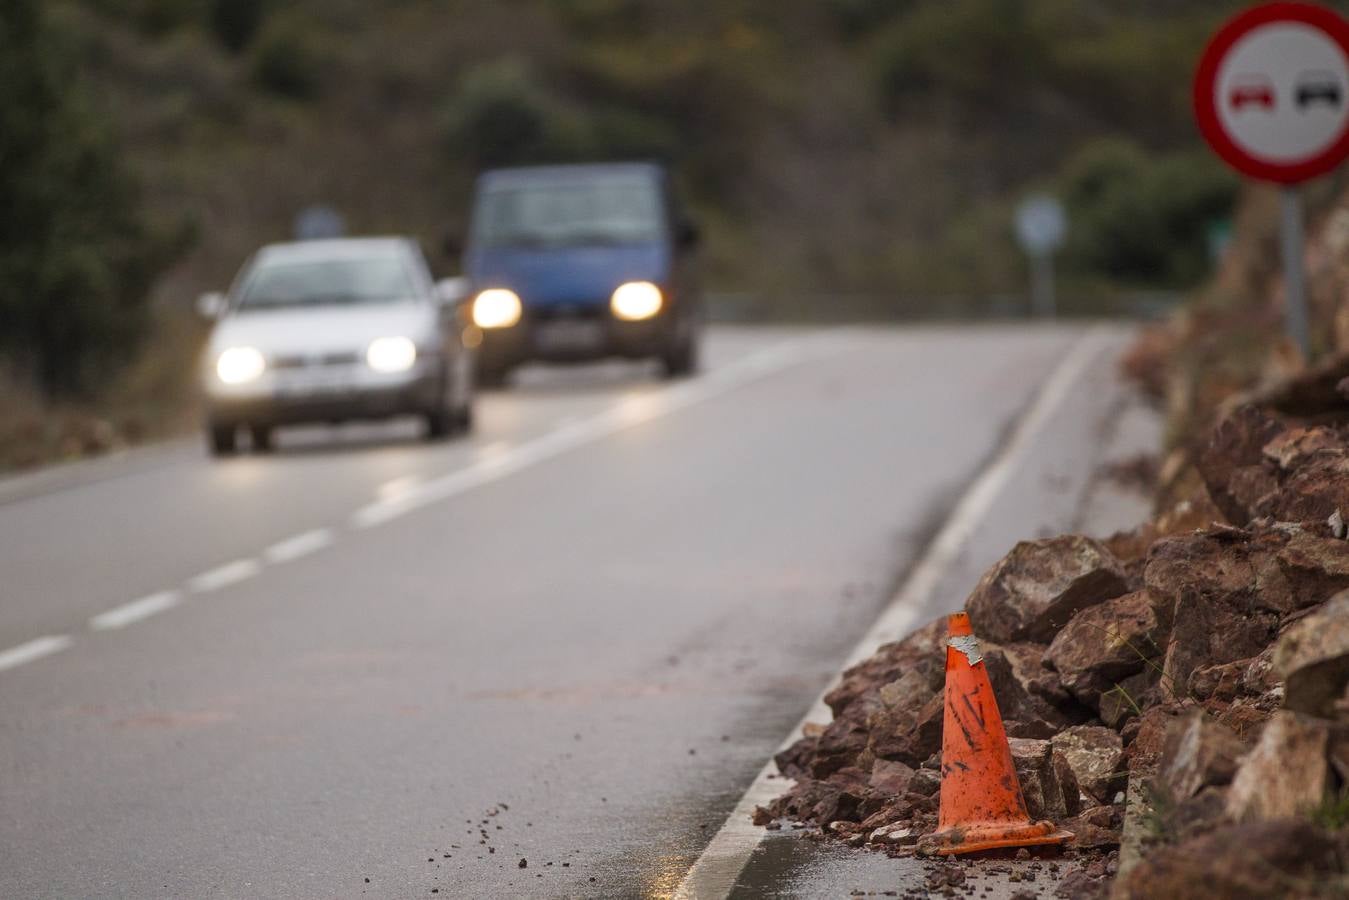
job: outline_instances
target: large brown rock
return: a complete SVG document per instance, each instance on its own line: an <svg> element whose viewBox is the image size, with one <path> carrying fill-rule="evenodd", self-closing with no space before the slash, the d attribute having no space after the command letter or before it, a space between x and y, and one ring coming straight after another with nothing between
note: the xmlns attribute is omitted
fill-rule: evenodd
<svg viewBox="0 0 1349 900"><path fill-rule="evenodd" d="M1285 521L1323 521L1338 508L1349 515L1349 453L1342 451L1323 451L1305 462L1284 478L1278 490L1265 495L1252 505L1254 515Z"/></svg>
<svg viewBox="0 0 1349 900"><path fill-rule="evenodd" d="M1135 774L1150 774L1156 771L1165 746L1166 738L1172 722L1181 713L1175 705L1165 704L1147 708L1140 717L1129 722L1122 734L1125 744L1125 762L1131 777Z"/></svg>
<svg viewBox="0 0 1349 900"><path fill-rule="evenodd" d="M1036 820L1062 821L1080 810L1079 788L1072 779L1071 769L1064 760L1056 766L1055 755L1051 744L1048 740L1010 738L1009 742L1014 766L1030 818Z"/></svg>
<svg viewBox="0 0 1349 900"><path fill-rule="evenodd" d="M1058 673L1063 686L1080 701L1098 707L1101 695L1129 677L1143 670L1148 663L1161 657L1170 625L1168 610L1147 590L1125 594L1079 612L1054 638L1044 657Z"/></svg>
<svg viewBox="0 0 1349 900"><path fill-rule="evenodd" d="M908 792L915 775L915 769L901 762L881 759L874 762L868 781L868 786L874 791L893 797L899 797Z"/></svg>
<svg viewBox="0 0 1349 900"><path fill-rule="evenodd" d="M1122 826L1122 808L1109 805L1101 805L1082 810L1079 814L1062 823L1062 828L1074 835L1072 845L1079 849L1090 849L1116 847L1120 845Z"/></svg>
<svg viewBox="0 0 1349 900"><path fill-rule="evenodd" d="M1124 788L1126 774L1122 768L1123 744L1120 735L1111 729L1100 726L1079 725L1064 730L1052 738L1051 743L1054 751L1064 757L1081 789L1101 803L1110 803L1118 791Z"/></svg>
<svg viewBox="0 0 1349 900"><path fill-rule="evenodd" d="M911 633L901 640L883 645L870 657L845 671L838 685L825 695L825 701L836 717L856 699L900 678L906 671L920 664L944 666L947 619L943 615Z"/></svg>
<svg viewBox="0 0 1349 900"><path fill-rule="evenodd" d="M1258 571L1258 599L1262 608L1273 610L1285 615L1319 604L1349 586L1349 542L1333 537L1327 525L1318 522L1304 525L1281 525L1256 534L1257 545L1275 551L1272 564L1267 561Z"/></svg>
<svg viewBox="0 0 1349 900"><path fill-rule="evenodd" d="M1159 689L1160 679L1160 668L1154 664L1138 673L1125 678L1114 687L1101 693L1098 703L1098 715L1104 724L1113 729L1121 730L1127 721L1156 703L1161 693Z"/></svg>
<svg viewBox="0 0 1349 900"><path fill-rule="evenodd" d="M1047 642L1079 611L1128 591L1128 577L1123 567L1099 541L1079 535L1066 535L1047 539L1020 542L984 575L966 603L977 636L998 643L1010 643L1027 640Z"/></svg>
<svg viewBox="0 0 1349 900"><path fill-rule="evenodd" d="M1278 434L1263 447L1261 455L1279 470L1285 472L1293 471L1313 458L1326 452L1337 453L1345 449L1345 440L1335 429L1325 426L1292 427Z"/></svg>
<svg viewBox="0 0 1349 900"><path fill-rule="evenodd" d="M1264 608L1259 599L1268 579L1260 578L1268 571L1284 586L1276 554L1286 541L1282 537L1248 533L1241 529L1218 528L1184 537L1171 537L1152 546L1143 580L1152 596L1174 603L1170 641L1164 661L1161 688L1175 700L1182 699L1193 669L1258 655L1278 632L1279 614Z"/></svg>
<svg viewBox="0 0 1349 900"><path fill-rule="evenodd" d="M1323 717L1333 717L1335 704L1349 684L1349 592L1341 592L1333 597L1323 606L1289 627L1279 639L1273 655L1273 668L1285 681L1284 704L1287 708Z"/></svg>
<svg viewBox="0 0 1349 900"><path fill-rule="evenodd" d="M1215 505L1232 524L1244 525L1250 520L1252 506L1276 485L1273 475L1266 469L1263 449L1285 428L1280 422L1253 405L1244 405L1231 413L1213 429L1208 444L1195 463Z"/></svg>
<svg viewBox="0 0 1349 900"><path fill-rule="evenodd" d="M1188 900L1314 900L1343 896L1342 870L1333 836L1305 821L1291 820L1228 826L1182 844L1152 849L1116 886L1112 896L1130 900L1159 900L1163 898L1184 898Z"/></svg>
<svg viewBox="0 0 1349 900"><path fill-rule="evenodd" d="M935 693L918 709L882 706L868 718L866 730L869 736L867 751L875 759L895 760L916 767L940 750L944 717L944 698L942 693Z"/></svg>
<svg viewBox="0 0 1349 900"><path fill-rule="evenodd" d="M1044 666L1045 645L1026 642L1002 645L983 642L981 646L987 674L1008 734L1016 737L1049 738L1064 728L1087 721L1091 716L1091 710L1077 703L1063 687L1057 674Z"/></svg>
<svg viewBox="0 0 1349 900"><path fill-rule="evenodd" d="M1202 709L1196 708L1187 711L1172 722L1168 728L1159 767L1158 777L1166 787L1173 801L1180 802L1197 795L1203 787L1228 784L1236 773L1238 759L1247 748L1230 729L1214 721Z"/></svg>
<svg viewBox="0 0 1349 900"><path fill-rule="evenodd" d="M1330 723L1290 711L1279 711L1266 723L1256 747L1241 761L1228 796L1227 811L1230 818L1237 822L1289 818L1303 815L1323 802L1331 785L1331 771L1327 753L1330 743Z"/></svg>
<svg viewBox="0 0 1349 900"><path fill-rule="evenodd" d="M939 746L941 722L939 694L944 681L946 622L944 616L907 636L903 640L882 646L873 656L845 671L839 685L824 697L835 716L819 735L806 737L776 756L780 771L794 778L807 777L823 779L848 766L868 771L874 759L872 746L875 729L882 731L879 743L897 759L916 766ZM934 721L928 704L937 695L938 713Z"/></svg>

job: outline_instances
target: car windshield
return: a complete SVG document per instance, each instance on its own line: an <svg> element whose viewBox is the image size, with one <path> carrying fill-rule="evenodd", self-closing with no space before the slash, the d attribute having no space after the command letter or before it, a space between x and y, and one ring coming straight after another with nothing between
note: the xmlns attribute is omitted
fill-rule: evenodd
<svg viewBox="0 0 1349 900"><path fill-rule="evenodd" d="M507 185L491 188L480 196L474 216L473 242L478 246L548 246L649 243L662 237L661 209L655 185L647 180L626 180Z"/></svg>
<svg viewBox="0 0 1349 900"><path fill-rule="evenodd" d="M257 310L327 305L353 305L387 303L405 300L415 294L402 260L392 256L374 257L319 260L299 262L266 262L258 266L246 281L238 305L238 309Z"/></svg>

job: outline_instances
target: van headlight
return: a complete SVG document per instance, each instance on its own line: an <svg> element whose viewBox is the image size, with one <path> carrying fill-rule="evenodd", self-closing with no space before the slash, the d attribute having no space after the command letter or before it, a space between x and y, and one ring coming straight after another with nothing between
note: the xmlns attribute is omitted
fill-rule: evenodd
<svg viewBox="0 0 1349 900"><path fill-rule="evenodd" d="M661 291L655 284L643 281L623 283L613 293L611 299L611 310L617 318L628 321L637 321L651 318L659 312L663 303Z"/></svg>
<svg viewBox="0 0 1349 900"><path fill-rule="evenodd" d="M221 382L228 385L236 385L246 383L260 377L266 367L265 359L260 351L254 347L229 347L218 356L215 367L216 375Z"/></svg>
<svg viewBox="0 0 1349 900"><path fill-rule="evenodd" d="M413 341L403 336L379 337L369 345L366 354L366 361L370 368L380 373L396 373L406 371L414 366L417 356L417 350Z"/></svg>
<svg viewBox="0 0 1349 900"><path fill-rule="evenodd" d="M508 289L494 288L481 291L473 301L472 314L474 324L483 329L491 329L511 327L520 321L522 313L522 302L516 293Z"/></svg>

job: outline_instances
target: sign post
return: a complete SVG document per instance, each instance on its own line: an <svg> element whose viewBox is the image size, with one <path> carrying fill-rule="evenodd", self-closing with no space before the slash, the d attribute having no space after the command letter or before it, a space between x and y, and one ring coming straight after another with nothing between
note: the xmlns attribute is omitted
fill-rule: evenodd
<svg viewBox="0 0 1349 900"><path fill-rule="evenodd" d="M1194 81L1193 101L1200 130L1215 152L1242 175L1281 185L1282 242L1287 332L1305 358L1310 358L1310 331L1303 265L1303 219L1298 184L1331 171L1349 155L1349 23L1335 11L1319 5L1299 2L1273 2L1246 9L1221 27L1203 51Z"/></svg>
<svg viewBox="0 0 1349 900"><path fill-rule="evenodd" d="M1046 194L1040 194L1028 198L1020 204L1014 217L1017 240L1030 259L1032 280L1032 312L1036 317L1053 318L1056 313L1053 254L1063 243L1067 229L1067 220L1062 206L1056 198Z"/></svg>

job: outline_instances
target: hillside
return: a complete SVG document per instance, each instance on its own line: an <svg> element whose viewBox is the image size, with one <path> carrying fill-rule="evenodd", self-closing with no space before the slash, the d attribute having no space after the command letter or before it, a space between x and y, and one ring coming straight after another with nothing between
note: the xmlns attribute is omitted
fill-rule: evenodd
<svg viewBox="0 0 1349 900"><path fill-rule="evenodd" d="M295 212L313 201L332 204L357 232L412 231L438 251L446 234L461 231L470 180L481 165L559 159L654 157L673 160L708 229L713 283L725 289L863 291L906 294L1017 291L1024 280L1006 225L1008 209L1030 184L1065 188L1083 229L1068 256L1069 274L1094 285L1184 286L1203 276L1203 230L1229 203L1233 185L1199 149L1189 121L1187 80L1198 46L1231 3L960 0L942 5L872 0L757 0L689 6L634 0L560 0L553 2L355 0L67 0L63 16L83 43L87 73L118 122L127 159L140 176L155 215L186 223L195 247L160 285L159 296L179 303L203 286L219 286L258 242L287 236ZM1177 261L1161 246L1178 238L1187 245Z"/></svg>

